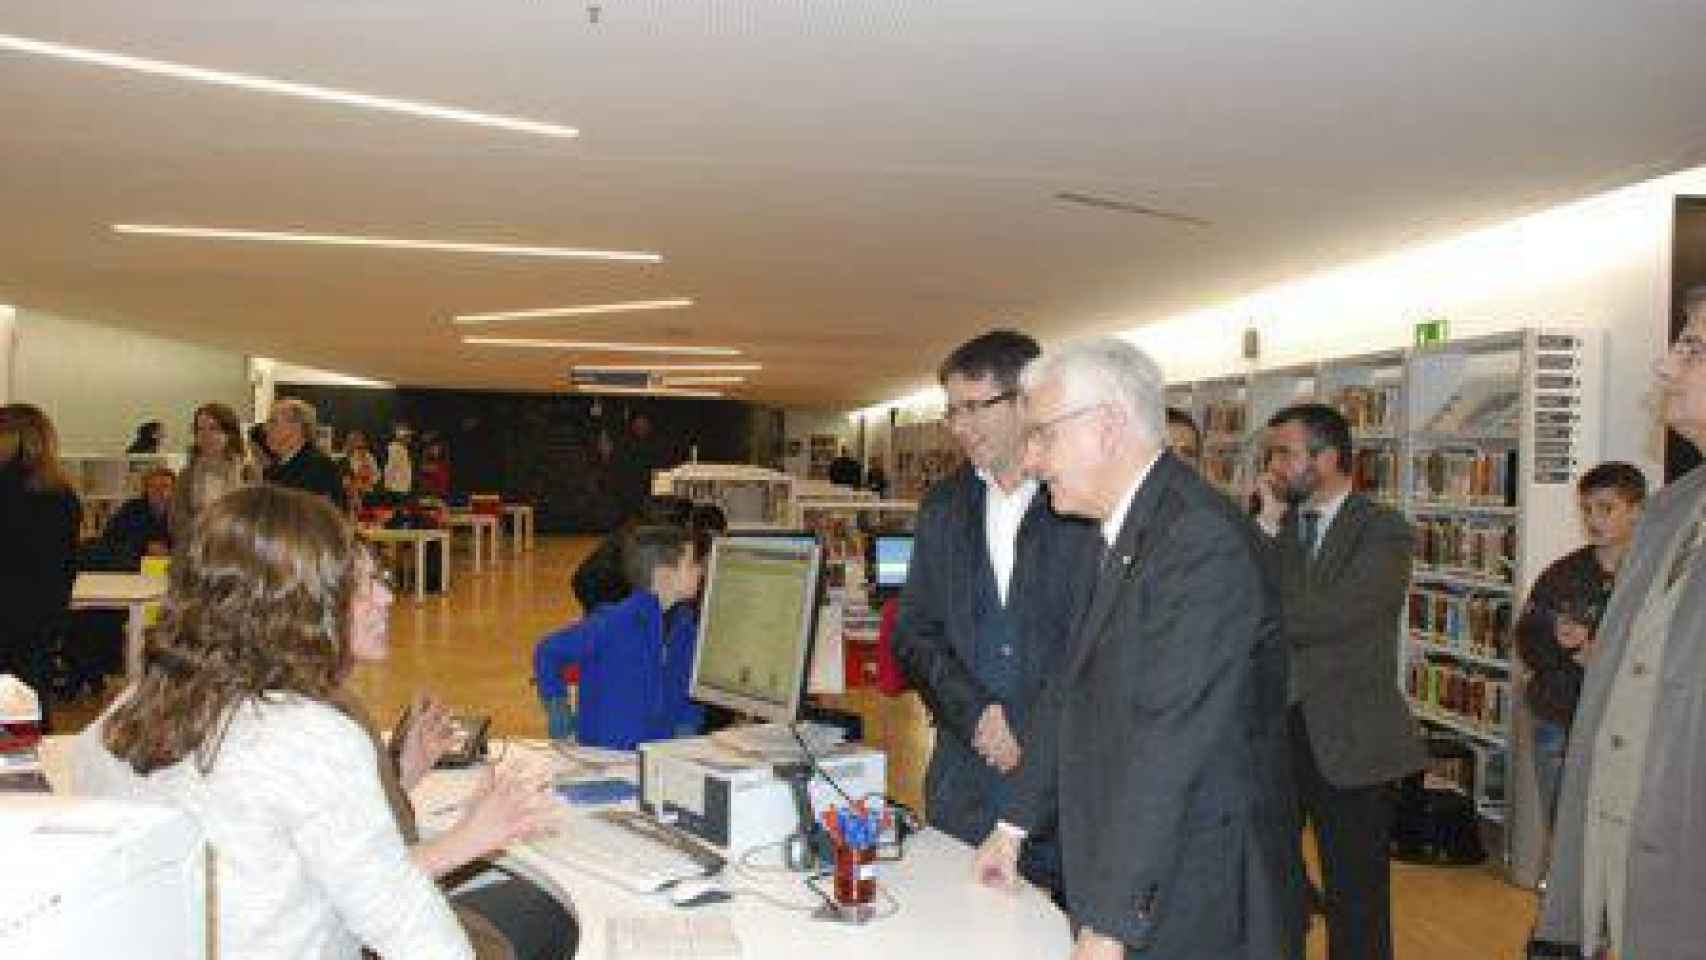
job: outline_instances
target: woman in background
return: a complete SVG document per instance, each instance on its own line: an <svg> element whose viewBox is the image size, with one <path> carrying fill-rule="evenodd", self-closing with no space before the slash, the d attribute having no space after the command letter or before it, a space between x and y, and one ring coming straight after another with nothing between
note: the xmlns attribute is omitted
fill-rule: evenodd
<svg viewBox="0 0 1706 960"><path fill-rule="evenodd" d="M164 424L160 421L147 421L138 426L133 440L126 450L127 455L150 455L158 453L165 437Z"/></svg>
<svg viewBox="0 0 1706 960"><path fill-rule="evenodd" d="M0 674L11 673L36 690L41 705L43 729L48 728L46 630L67 609L75 576L75 553L82 508L58 459L58 439L52 423L40 409L28 404L0 405Z"/></svg>
<svg viewBox="0 0 1706 960"><path fill-rule="evenodd" d="M358 430L351 430L346 439L345 452L353 483L351 503L358 505L379 486L381 469L365 434Z"/></svg>
<svg viewBox="0 0 1706 960"><path fill-rule="evenodd" d="M148 636L142 679L77 739L72 751L77 791L131 797L183 808L201 823L213 847L219 952L227 958L355 958L364 946L386 957L463 958L474 956L467 936L422 861L406 847L382 786L373 738L342 704L344 684L355 659L384 652L391 595L370 555L355 542L351 528L323 498L277 487L257 486L234 491L207 507L173 564L161 622ZM438 854L447 860L484 854L535 828L537 792L516 780L487 780Z"/></svg>
<svg viewBox="0 0 1706 960"><path fill-rule="evenodd" d="M182 543L187 540L195 518L210 504L232 490L255 483L258 474L246 461L244 439L240 423L232 408L222 403L208 403L197 408L192 417L192 444L189 451L189 463L177 480L170 517L174 543Z"/></svg>

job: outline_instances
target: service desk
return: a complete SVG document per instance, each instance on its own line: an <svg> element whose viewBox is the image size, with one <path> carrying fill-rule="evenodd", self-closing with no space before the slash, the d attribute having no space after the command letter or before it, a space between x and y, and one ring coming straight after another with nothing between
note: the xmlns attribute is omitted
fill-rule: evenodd
<svg viewBox="0 0 1706 960"><path fill-rule="evenodd" d="M140 661L145 623L146 607L161 600L165 592L165 581L161 578L129 573L79 573L74 582L70 604L72 610L88 610L107 609L125 611L127 615L125 657L127 676L133 680L141 677Z"/></svg>
<svg viewBox="0 0 1706 960"><path fill-rule="evenodd" d="M517 844L499 863L528 877L560 897L576 915L582 932L577 956L598 960L607 956L606 929L610 917L690 911L693 916L726 916L742 942L744 960L887 960L891 958L967 956L987 960L1065 957L1071 946L1067 920L1043 893L1027 886L1015 894L987 888L972 882L974 849L932 829L908 839L903 861L879 863L879 883L894 907L892 915L857 926L814 920L810 914L818 902L798 875L767 864L762 852L754 857L755 867L742 867L736 855L718 879L735 896L730 902L690 908L673 907L665 894L637 895ZM453 821L458 801L472 789L474 771L435 771L414 794L424 830ZM573 829L573 819L587 809L564 807L562 829ZM886 913L891 906L880 896L878 907Z"/></svg>

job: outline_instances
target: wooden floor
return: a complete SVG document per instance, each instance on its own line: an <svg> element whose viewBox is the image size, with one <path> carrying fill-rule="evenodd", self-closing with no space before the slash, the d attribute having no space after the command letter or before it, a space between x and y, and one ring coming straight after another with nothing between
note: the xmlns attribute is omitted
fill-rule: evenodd
<svg viewBox="0 0 1706 960"><path fill-rule="evenodd" d="M545 735L545 720L529 681L531 646L543 632L580 614L568 589L569 573L595 542L585 537L540 537L537 549L516 559L506 544L501 567L475 575L469 568L464 539L457 539L450 596L414 601L412 592L401 591L392 615L391 656L387 663L359 667L354 683L383 725L419 690L431 691L453 705L493 715L495 733L536 737ZM1423 868L1394 864L1393 907L1397 957L1401 960L1502 960L1517 957L1534 915L1534 894L1505 884L1491 868ZM868 732L890 744L891 790L903 799L917 802L929 740L916 699L886 704ZM72 705L59 714L61 730L68 732L96 714L98 702ZM1326 957L1320 921L1310 930L1310 960Z"/></svg>

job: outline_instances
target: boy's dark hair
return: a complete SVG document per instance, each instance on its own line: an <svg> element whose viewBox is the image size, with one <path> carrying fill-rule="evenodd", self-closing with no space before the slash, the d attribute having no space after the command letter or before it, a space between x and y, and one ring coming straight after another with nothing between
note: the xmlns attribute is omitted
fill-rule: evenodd
<svg viewBox="0 0 1706 960"><path fill-rule="evenodd" d="M1634 506L1644 504L1648 491L1646 477L1639 468L1629 463L1612 461L1599 464L1586 471L1579 480L1577 486L1578 494L1584 496L1597 490L1613 490Z"/></svg>
<svg viewBox="0 0 1706 960"><path fill-rule="evenodd" d="M726 532L728 525L724 511L717 504L701 503L693 506L687 525L692 535L697 557L708 558L713 538Z"/></svg>
<svg viewBox="0 0 1706 960"><path fill-rule="evenodd" d="M1176 407L1168 406L1165 411L1167 423L1186 427L1191 430L1200 449L1202 441L1201 431L1194 419L1190 414Z"/></svg>
<svg viewBox="0 0 1706 960"><path fill-rule="evenodd" d="M1020 372L1026 364L1040 355L1041 351L1035 340L1029 336L1012 330L998 329L978 336L960 345L938 367L938 382L944 384L949 377L955 375L974 380L990 376L1003 391L1017 390Z"/></svg>
<svg viewBox="0 0 1706 960"><path fill-rule="evenodd" d="M660 568L674 565L680 562L684 551L694 549L692 536L684 525L642 525L633 527L623 534L620 553L623 573L632 589L652 590L655 572Z"/></svg>
<svg viewBox="0 0 1706 960"><path fill-rule="evenodd" d="M684 526L689 524L694 504L689 498L673 495L651 495L642 504L638 521L640 525Z"/></svg>
<svg viewBox="0 0 1706 960"><path fill-rule="evenodd" d="M1268 420L1267 426L1271 428L1294 422L1301 423L1306 431L1308 449L1312 455L1329 449L1336 450L1339 470L1343 473L1351 474L1353 461L1351 431L1345 417L1335 408L1320 403L1300 403L1283 408Z"/></svg>

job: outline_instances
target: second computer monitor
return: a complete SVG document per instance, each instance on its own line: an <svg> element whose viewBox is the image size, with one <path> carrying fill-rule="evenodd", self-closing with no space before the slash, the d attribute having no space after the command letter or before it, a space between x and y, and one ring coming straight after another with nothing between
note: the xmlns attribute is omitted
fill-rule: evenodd
<svg viewBox="0 0 1706 960"><path fill-rule="evenodd" d="M874 591L881 596L897 595L905 585L908 576L913 546L913 536L909 534L876 534L871 539L870 554L867 560L869 567L869 578Z"/></svg>
<svg viewBox="0 0 1706 960"><path fill-rule="evenodd" d="M773 723L790 724L796 720L804 691L819 598L821 548L814 540L733 536L715 540L707 566L694 666L689 694L692 699L721 706Z"/></svg>

